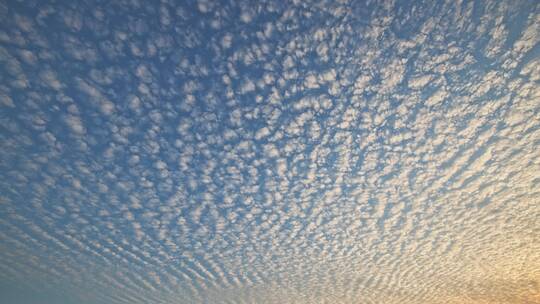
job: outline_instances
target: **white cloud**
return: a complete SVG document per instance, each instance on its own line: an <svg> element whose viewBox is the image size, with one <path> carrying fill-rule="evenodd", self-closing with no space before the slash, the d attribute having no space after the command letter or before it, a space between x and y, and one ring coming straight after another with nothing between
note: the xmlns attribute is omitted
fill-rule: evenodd
<svg viewBox="0 0 540 304"><path fill-rule="evenodd" d="M425 101L427 106L433 106L437 105L443 101L446 97L447 95L444 89L438 89L436 92Z"/></svg>
<svg viewBox="0 0 540 304"><path fill-rule="evenodd" d="M250 23L252 20L254 16L253 17L253 12L250 11L250 8L242 8L242 11L240 15L240 20L245 23Z"/></svg>
<svg viewBox="0 0 540 304"><path fill-rule="evenodd" d="M277 148L274 144L270 143L265 145L264 146L264 150L265 154L269 157L274 158L279 156L279 152Z"/></svg>
<svg viewBox="0 0 540 304"><path fill-rule="evenodd" d="M255 85L250 79L246 79L243 83L240 89L240 93L243 94L244 94L255 91Z"/></svg>
<svg viewBox="0 0 540 304"><path fill-rule="evenodd" d="M15 105L12 98L6 94L2 93L0 93L0 103L5 106L10 107L15 107Z"/></svg>
<svg viewBox="0 0 540 304"><path fill-rule="evenodd" d="M432 76L428 75L421 75L423 76L416 77L408 80L409 87L413 89L421 89L425 86L432 80Z"/></svg>
<svg viewBox="0 0 540 304"><path fill-rule="evenodd" d="M312 89L319 88L319 84L315 75L309 75L305 78L304 83L304 84L307 88Z"/></svg>
<svg viewBox="0 0 540 304"><path fill-rule="evenodd" d="M255 135L255 139L259 140L270 135L270 131L267 127L263 127L257 131Z"/></svg>
<svg viewBox="0 0 540 304"><path fill-rule="evenodd" d="M73 132L77 134L77 135L81 135L85 134L85 129L83 124L80 118L76 116L72 115L67 115L69 116L66 116L65 120L67 124Z"/></svg>
<svg viewBox="0 0 540 304"><path fill-rule="evenodd" d="M226 34L222 37L221 42L221 46L226 49L230 48L232 46L233 36L230 34Z"/></svg>

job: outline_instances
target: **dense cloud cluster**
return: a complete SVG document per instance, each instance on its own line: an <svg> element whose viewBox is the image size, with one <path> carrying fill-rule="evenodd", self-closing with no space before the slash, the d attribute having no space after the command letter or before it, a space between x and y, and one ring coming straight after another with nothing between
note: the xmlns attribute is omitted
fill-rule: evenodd
<svg viewBox="0 0 540 304"><path fill-rule="evenodd" d="M0 289L16 285L36 294L45 293L82 303L540 303L540 4L535 1L351 1L137 1L73 1L9 0L0 2Z"/></svg>

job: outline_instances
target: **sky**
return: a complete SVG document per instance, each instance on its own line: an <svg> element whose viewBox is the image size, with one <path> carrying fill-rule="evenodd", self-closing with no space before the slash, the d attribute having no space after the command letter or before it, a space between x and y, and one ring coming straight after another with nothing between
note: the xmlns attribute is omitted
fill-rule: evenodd
<svg viewBox="0 0 540 304"><path fill-rule="evenodd" d="M540 2L531 0L447 1L269 0L265 1L5 0L0 1L0 303L31 304L331 303L540 304Z"/></svg>

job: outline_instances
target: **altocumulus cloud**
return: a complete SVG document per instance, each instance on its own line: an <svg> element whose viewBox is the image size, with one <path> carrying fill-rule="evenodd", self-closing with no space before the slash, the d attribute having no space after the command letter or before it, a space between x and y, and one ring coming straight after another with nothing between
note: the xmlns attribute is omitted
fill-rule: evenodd
<svg viewBox="0 0 540 304"><path fill-rule="evenodd" d="M2 303L268 303L540 303L540 4L536 1L201 1L7 1L0 2L0 290Z"/></svg>

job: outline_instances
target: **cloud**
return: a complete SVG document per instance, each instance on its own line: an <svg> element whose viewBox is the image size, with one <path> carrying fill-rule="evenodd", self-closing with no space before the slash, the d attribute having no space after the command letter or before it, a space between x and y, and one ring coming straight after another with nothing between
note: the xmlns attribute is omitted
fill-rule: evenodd
<svg viewBox="0 0 540 304"><path fill-rule="evenodd" d="M67 124L74 133L78 135L82 135L85 133L85 129L81 120L79 117L73 115L70 115L66 116L65 120Z"/></svg>
<svg viewBox="0 0 540 304"><path fill-rule="evenodd" d="M202 1L192 3L126 4L0 4L0 79L0 248L0 289L9 281L38 292L72 290L80 302L105 303L385 303L536 303L540 248L536 241L539 188L539 85L537 5L496 0L461 4L447 1L431 9L419 3L332 1L318 4L301 2L227 3Z"/></svg>
<svg viewBox="0 0 540 304"><path fill-rule="evenodd" d="M0 97L0 101L4 106L13 108L15 105L12 98L9 96L3 93L1 93Z"/></svg>

